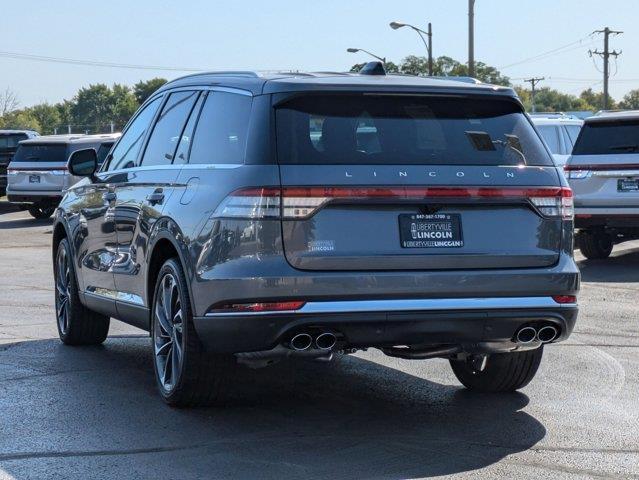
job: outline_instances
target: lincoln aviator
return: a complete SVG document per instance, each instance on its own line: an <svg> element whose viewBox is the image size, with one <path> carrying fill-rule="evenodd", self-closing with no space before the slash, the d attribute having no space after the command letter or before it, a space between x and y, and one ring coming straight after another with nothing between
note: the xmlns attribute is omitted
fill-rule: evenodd
<svg viewBox="0 0 639 480"><path fill-rule="evenodd" d="M98 344L106 340L111 317L149 331L157 389L168 404L178 406L217 402L232 388L236 368L265 367L280 360L300 358L322 360L371 348L402 359L447 358L457 379L467 388L487 392L510 392L528 384L538 369L545 344L567 339L577 318L578 270L573 260L573 195L512 89L483 84L385 74L381 64L372 64L359 73L291 73L219 72L187 76L164 85L140 107L98 170L95 149L74 151L69 160L70 173L84 178L68 190L55 214L52 256L54 270L57 323L61 340L68 345Z"/></svg>

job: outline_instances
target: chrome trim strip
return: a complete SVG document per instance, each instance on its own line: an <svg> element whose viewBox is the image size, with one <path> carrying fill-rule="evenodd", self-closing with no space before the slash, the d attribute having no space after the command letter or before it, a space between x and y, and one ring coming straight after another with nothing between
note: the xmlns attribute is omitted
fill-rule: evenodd
<svg viewBox="0 0 639 480"><path fill-rule="evenodd" d="M223 169L235 169L244 166L244 164L171 164L167 165L141 166L131 168L97 172L96 175L102 179L112 174L132 172L165 170L178 170L185 169L189 170L196 169L200 170Z"/></svg>
<svg viewBox="0 0 639 480"><path fill-rule="evenodd" d="M354 313L361 312L390 312L413 311L442 311L475 310L527 309L548 308L572 308L577 307L577 303L559 304L550 297L489 297L487 298L458 298L424 299L378 300L348 301L308 302L301 309L293 311L263 312L221 312L207 313L205 317L219 317L241 315L302 314Z"/></svg>
<svg viewBox="0 0 639 480"><path fill-rule="evenodd" d="M601 177L618 177L622 178L639 176L639 170L609 170L601 171L593 170L591 173L592 176Z"/></svg>
<svg viewBox="0 0 639 480"><path fill-rule="evenodd" d="M140 305L144 306L143 299L139 296L134 294L107 289L99 287L90 286L85 290L85 294L87 294L119 301L128 303L136 305Z"/></svg>

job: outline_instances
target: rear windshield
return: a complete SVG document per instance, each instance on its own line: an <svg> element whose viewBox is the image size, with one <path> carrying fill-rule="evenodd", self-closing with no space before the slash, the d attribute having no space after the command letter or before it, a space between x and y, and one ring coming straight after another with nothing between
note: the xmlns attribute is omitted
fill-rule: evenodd
<svg viewBox="0 0 639 480"><path fill-rule="evenodd" d="M23 134L10 134L8 135L0 135L0 150L6 150L10 149L15 150L18 146L18 142L27 139L27 135Z"/></svg>
<svg viewBox="0 0 639 480"><path fill-rule="evenodd" d="M538 136L516 102L505 99L404 95L322 95L296 97L278 107L276 111L277 146L279 162L283 164L386 164L463 165L532 165L552 166L553 162Z"/></svg>
<svg viewBox="0 0 639 480"><path fill-rule="evenodd" d="M13 162L54 162L65 163L68 161L67 148L67 144L32 144L26 145L20 145L13 159Z"/></svg>
<svg viewBox="0 0 639 480"><path fill-rule="evenodd" d="M598 155L621 154L639 153L639 121L624 121L622 122L598 122L586 123L583 127L575 145L573 151L573 155Z"/></svg>

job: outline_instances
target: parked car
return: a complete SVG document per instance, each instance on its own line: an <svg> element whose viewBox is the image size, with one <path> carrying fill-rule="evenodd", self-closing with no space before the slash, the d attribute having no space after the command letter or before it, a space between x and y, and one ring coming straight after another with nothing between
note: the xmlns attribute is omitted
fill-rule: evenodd
<svg viewBox="0 0 639 480"><path fill-rule="evenodd" d="M39 133L29 130L0 130L0 196L4 196L6 193L7 179L7 168L16 151L18 146L18 142L31 138L37 137Z"/></svg>
<svg viewBox="0 0 639 480"><path fill-rule="evenodd" d="M7 195L9 202L17 204L27 209L34 218L47 218L52 215L65 191L79 179L70 176L67 167L69 155L79 149L93 148L96 152L99 165L103 161L119 134L107 134L105 135L64 135L42 136L22 141L19 146L13 159L8 168L8 180Z"/></svg>
<svg viewBox="0 0 639 480"><path fill-rule="evenodd" d="M583 120L570 116L562 114L532 114L531 119L553 155L556 164L562 168L565 164L572 151L576 140L583 124Z"/></svg>
<svg viewBox="0 0 639 480"><path fill-rule="evenodd" d="M171 405L193 405L220 399L235 380L232 374L238 363L262 367L279 359L297 356L327 360L334 354L375 347L392 356L411 359L448 358L458 379L469 389L498 392L520 389L534 377L546 343L567 339L576 321L579 274L573 258L572 195L512 89L436 79L392 75L228 72L191 75L168 83L149 98L134 116L98 172L94 150L76 151L68 164L73 175L87 177L69 189L55 214L53 241L57 324L61 340L68 345L98 344L106 340L111 316L150 332L156 383L164 400Z"/></svg>
<svg viewBox="0 0 639 480"><path fill-rule="evenodd" d="M575 194L576 226L578 230L577 243L584 256L591 259L607 258L611 253L615 244L639 238L639 111L601 113L586 120L565 169L570 184Z"/></svg>

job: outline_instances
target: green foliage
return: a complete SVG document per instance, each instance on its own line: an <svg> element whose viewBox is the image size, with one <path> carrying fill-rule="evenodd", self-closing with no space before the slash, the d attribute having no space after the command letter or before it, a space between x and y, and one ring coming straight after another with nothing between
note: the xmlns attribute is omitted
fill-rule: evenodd
<svg viewBox="0 0 639 480"><path fill-rule="evenodd" d="M115 84L110 87L104 84L97 84L82 88L77 93L71 100L65 100L54 105L44 103L21 109L15 109L5 114L0 116L0 128L13 128L38 130L42 134L67 133L69 124L73 133L81 132L98 133L110 131L112 122L115 130L120 130L145 99L167 81L161 78L155 78L150 80L138 82L133 88L120 84Z"/></svg>
<svg viewBox="0 0 639 480"><path fill-rule="evenodd" d="M167 79L157 77L146 81L141 81L134 85L134 94L137 101L140 105L153 93L167 82Z"/></svg>
<svg viewBox="0 0 639 480"><path fill-rule="evenodd" d="M428 75L428 61L426 57L410 55L403 60L399 65L389 62L386 63L386 71L389 73L400 73L410 75ZM468 76L468 66L447 56L441 56L433 59L433 76ZM475 77L483 82L500 85L509 86L511 80L507 77L502 75L497 69L482 62L476 62L475 69ZM359 71L366 63L360 63L350 68L352 72Z"/></svg>
<svg viewBox="0 0 639 480"><path fill-rule="evenodd" d="M639 89L634 89L627 93L619 104L618 107L622 109L626 109L635 110L639 109Z"/></svg>

